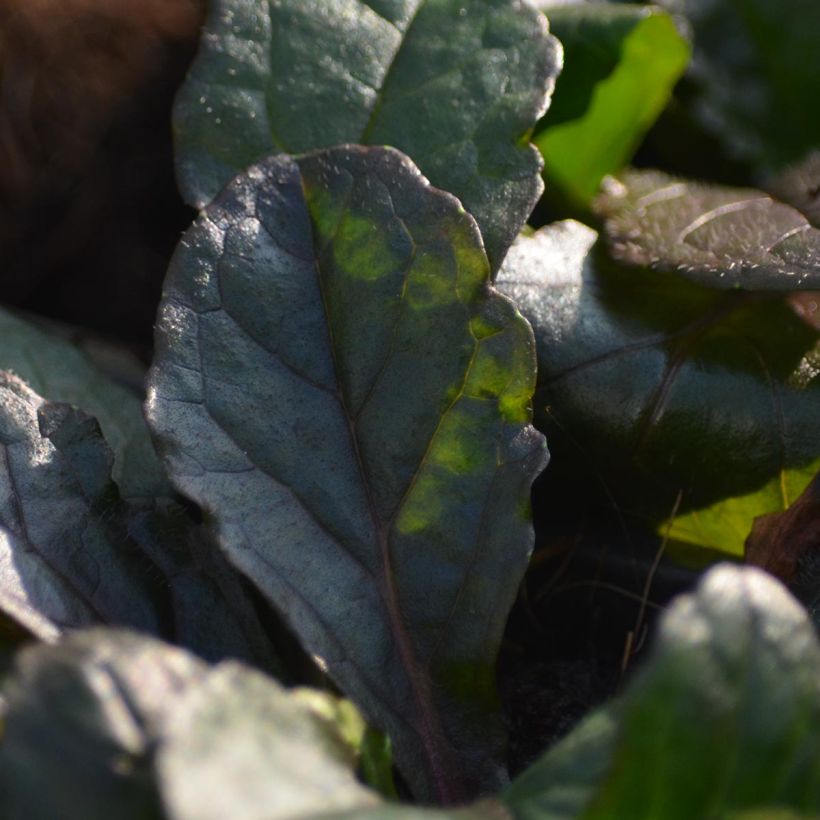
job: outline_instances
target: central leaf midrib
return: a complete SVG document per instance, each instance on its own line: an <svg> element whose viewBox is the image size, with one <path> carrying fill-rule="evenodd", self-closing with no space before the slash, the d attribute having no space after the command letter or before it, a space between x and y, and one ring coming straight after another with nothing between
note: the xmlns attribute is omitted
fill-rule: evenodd
<svg viewBox="0 0 820 820"><path fill-rule="evenodd" d="M379 591L389 615L389 625L412 690L421 725L419 729L436 793L442 802L452 804L464 798L464 790L453 782L460 780L452 764L447 764L447 744L434 702L429 677L419 663L400 607L391 558L387 522L382 521L377 509L359 444L354 415L350 412L344 395L331 318L325 291L319 246L304 179L300 168L299 176L303 197L310 221L315 258L314 266L327 332L336 388L335 393L347 427L359 477L362 486L378 549L382 559L382 587ZM335 233L326 240L325 249L331 247L335 237ZM336 227L337 233L342 221L341 217Z"/></svg>

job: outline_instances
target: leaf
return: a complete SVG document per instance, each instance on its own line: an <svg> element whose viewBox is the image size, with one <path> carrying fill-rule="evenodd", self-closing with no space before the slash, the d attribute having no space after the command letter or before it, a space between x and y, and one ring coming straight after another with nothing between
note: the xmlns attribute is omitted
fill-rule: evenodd
<svg viewBox="0 0 820 820"><path fill-rule="evenodd" d="M677 516L673 522L664 522L659 529L669 534L669 538L678 545L708 546L739 557L745 554L745 546L757 518L762 515L775 515L784 513L806 488L814 475L820 470L820 457L802 466L783 469L768 482L757 490L719 501L702 509L697 509ZM687 556L685 547L680 553L681 557Z"/></svg>
<svg viewBox="0 0 820 820"><path fill-rule="evenodd" d="M187 233L171 265L158 325L155 362L149 375L148 418L175 485L204 508L229 559L283 612L303 642L373 724L391 734L397 762L420 798L452 801L499 783L502 734L495 710L493 665L506 618L533 544L528 504L530 483L546 462L545 441L529 424L534 371L532 332L511 304L489 287L489 269L476 224L451 196L432 189L407 158L394 150L344 147L295 159L283 156L266 161L232 183Z"/></svg>
<svg viewBox="0 0 820 820"><path fill-rule="evenodd" d="M168 814L174 820L268 819L301 817L338 816L350 808L360 812L378 803L378 797L356 782L352 769L352 754L335 731L332 723L316 714L269 678L235 663L225 663L217 667L185 697L170 716L156 762L159 783Z"/></svg>
<svg viewBox="0 0 820 820"><path fill-rule="evenodd" d="M628 688L622 700L597 712L509 787L503 799L518 820L579 817L589 820L629 816L630 820L745 817L816 816L820 809L820 645L805 612L780 584L760 570L723 565L709 572L694 594L679 597L664 615L651 656ZM607 749L608 765L595 764L594 778L588 777L590 753L598 742ZM774 810L755 816L754 809Z"/></svg>
<svg viewBox="0 0 820 820"><path fill-rule="evenodd" d="M680 490L684 493L681 515L672 530L672 538L740 555L755 516L784 509L802 490L820 466L820 370L815 363L820 334L803 323L782 301L765 294L736 293L704 288L677 277L662 278L651 271L618 267L605 258L592 228L569 221L545 227L531 237L521 237L511 250L497 281L499 289L514 300L535 329L540 374L534 402L538 427L547 432L553 454L552 471L576 478L600 477L617 503L658 520L668 515Z"/></svg>
<svg viewBox="0 0 820 820"><path fill-rule="evenodd" d="M16 377L0 372L0 610L15 624L43 640L52 641L65 629L104 623L127 625L170 637L208 659L241 658L273 671L278 665L251 603L247 601L234 571L213 547L197 550L191 522L183 510L169 501L157 508L124 504L111 477L113 457L95 419L68 405L46 402Z"/></svg>
<svg viewBox="0 0 820 820"><path fill-rule="evenodd" d="M198 207L206 205L237 172L275 152L299 153L346 143L394 146L409 155L433 184L458 196L479 224L494 272L543 190L539 152L528 144L528 133L545 110L560 63L560 49L540 13L516 0L276 0L264 4L250 0L219 0L213 3L197 58L176 103L174 115L178 180L185 200Z"/></svg>
<svg viewBox="0 0 820 820"><path fill-rule="evenodd" d="M99 622L116 622L155 632L161 630L162 614L157 600L160 596L151 566L115 519L119 498L111 477L112 456L94 419L67 405L46 402L14 376L0 372L0 608L40 637L52 640L61 629Z"/></svg>
<svg viewBox="0 0 820 820"><path fill-rule="evenodd" d="M17 654L14 673L5 681L3 692L7 699L3 742L0 746L0 785L4 816L48 820L58 817L68 820L109 817L125 820L158 820L164 817L152 771L152 749L171 712L177 707L184 691L205 675L206 666L184 651L135 634L97 630L75 632L55 646L38 645Z"/></svg>
<svg viewBox="0 0 820 820"><path fill-rule="evenodd" d="M203 530L193 525L186 511L174 502L162 502L153 507L125 509L123 515L129 536L155 565L162 574L173 617L172 633L174 641L211 662L232 658L254 664L271 673L281 675L281 665L261 624L253 602L249 598L236 573L216 546Z"/></svg>
<svg viewBox="0 0 820 820"><path fill-rule="evenodd" d="M690 55L690 48L671 17L655 7L629 4L587 3L552 7L546 2L551 30L564 47L564 68L558 80L550 108L537 127L534 140L544 159L548 193L554 184L574 203L583 206L589 203L605 176L619 171L628 163L646 132L666 105L674 85L685 69Z"/></svg>
<svg viewBox="0 0 820 820"><path fill-rule="evenodd" d="M110 380L71 344L36 328L0 308L0 369L13 372L30 385L33 390L49 400L76 405L97 419L114 452L114 478L125 497L148 497L166 495L170 489L152 445L143 417L140 398Z"/></svg>
<svg viewBox="0 0 820 820"><path fill-rule="evenodd" d="M7 801L4 816L74 820L101 817L180 820L305 817L375 805L378 799L356 782L351 771L352 755L329 719L320 717L297 696L288 693L272 680L233 661L209 668L184 651L129 632L97 630L75 633L54 647L40 646L19 653L15 671L4 689L8 698L5 739L0 749L0 785ZM334 700L331 696L315 693L314 699Z"/></svg>
<svg viewBox="0 0 820 820"><path fill-rule="evenodd" d="M658 4L686 16L693 30L694 57L690 73L694 87L686 104L705 129L721 138L734 156L758 167L772 169L797 160L816 145L820 126L820 109L812 102L820 97L820 52L817 48L817 32L820 28L820 7L815 0L786 0L776 3L765 0L734 0L730 2L714 2L710 0L658 0Z"/></svg>
<svg viewBox="0 0 820 820"><path fill-rule="evenodd" d="M747 562L762 567L785 583L796 581L800 559L809 552L820 553L820 473L818 473L803 492L785 512L762 516L756 519L745 545L745 557Z"/></svg>
<svg viewBox="0 0 820 820"><path fill-rule="evenodd" d="M631 170L610 185L597 202L597 210L606 220L606 235L612 255L623 263L677 273L698 283L717 288L741 288L749 290L810 290L820 288L820 232L798 211L754 189L732 188L688 181L658 172Z"/></svg>

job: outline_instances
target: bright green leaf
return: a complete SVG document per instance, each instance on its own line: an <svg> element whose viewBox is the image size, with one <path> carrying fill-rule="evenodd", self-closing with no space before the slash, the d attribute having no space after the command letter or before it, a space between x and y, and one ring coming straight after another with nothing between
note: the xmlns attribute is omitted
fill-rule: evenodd
<svg viewBox="0 0 820 820"><path fill-rule="evenodd" d="M187 233L171 265L158 325L156 358L149 378L148 417L175 484L204 508L229 559L282 611L307 647L374 724L390 733L397 761L419 797L454 801L501 782L503 733L495 710L494 663L503 628L530 552L529 484L545 463L545 441L529 424L536 365L531 331L509 301L490 289L488 264L476 223L451 196L432 189L409 160L394 149L342 148L298 158L274 157L233 182Z"/></svg>
<svg viewBox="0 0 820 820"><path fill-rule="evenodd" d="M606 175L615 173L628 163L644 135L667 103L673 87L689 62L690 48L669 15L652 6L602 3L587 3L551 8L548 2L543 5L548 14L552 31L564 46L564 64L549 111L538 125L534 141L543 155L548 189L554 184L575 205L588 205Z"/></svg>
<svg viewBox="0 0 820 820"><path fill-rule="evenodd" d="M650 657L621 700L592 716L509 787L504 798L518 820L610 820L626 816L633 820L722 820L729 817L815 817L820 811L820 645L805 612L778 582L758 569L722 566L710 571L694 594L680 597L665 614Z"/></svg>
<svg viewBox="0 0 820 820"><path fill-rule="evenodd" d="M174 114L178 176L184 199L198 207L206 205L237 172L275 152L299 153L346 143L394 146L409 155L433 184L458 196L479 224L494 271L532 210L542 190L539 154L526 137L546 108L560 64L560 50L541 13L516 0L282 0L214 0L197 59L178 98Z"/></svg>
<svg viewBox="0 0 820 820"><path fill-rule="evenodd" d="M661 525L661 531L668 532L671 540L682 545L707 545L727 553L742 557L744 553L744 546L755 518L759 515L785 511L800 495L820 468L820 458L803 467L784 470L758 490L733 498L724 499L708 507L679 515L671 522L671 526Z"/></svg>
<svg viewBox="0 0 820 820"><path fill-rule="evenodd" d="M783 510L810 480L820 458L820 370L816 363L820 334L801 321L785 303L771 295L728 292L700 287L678 277L660 277L650 270L618 268L605 258L594 230L573 221L547 226L532 237L522 237L513 247L498 278L498 287L515 301L535 330L539 363L535 408L538 425L548 434L554 456L552 470L602 478L616 502L660 520L672 511L678 491L684 492L681 513L690 512L672 529L675 538L739 555L756 515Z"/></svg>

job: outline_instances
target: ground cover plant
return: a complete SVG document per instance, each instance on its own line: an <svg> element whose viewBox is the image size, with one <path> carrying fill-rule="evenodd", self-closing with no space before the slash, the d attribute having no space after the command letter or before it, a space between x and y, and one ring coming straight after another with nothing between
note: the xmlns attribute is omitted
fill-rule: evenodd
<svg viewBox="0 0 820 820"><path fill-rule="evenodd" d="M38 318L24 299L0 311L0 716L0 814L28 818L699 818L816 817L820 811L820 576L817 486L820 463L820 168L814 97L818 76L806 32L820 30L815 5L793 0L773 18L764 0L650 5L503 0L211 0L195 58L171 108L175 177L194 218L167 264L150 345L73 330L69 307Z"/></svg>

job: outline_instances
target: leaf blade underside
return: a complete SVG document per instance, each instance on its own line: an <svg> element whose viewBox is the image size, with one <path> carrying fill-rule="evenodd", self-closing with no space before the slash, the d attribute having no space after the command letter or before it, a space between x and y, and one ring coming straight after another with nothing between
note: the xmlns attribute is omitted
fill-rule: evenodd
<svg viewBox="0 0 820 820"><path fill-rule="evenodd" d="M434 184L457 195L480 225L494 272L542 191L540 155L525 137L545 110L560 63L560 46L548 33L546 19L534 9L513 0L401 0L377 4L354 0L280 0L262 4L245 0L222 0L213 4L198 55L174 111L178 181L185 200L199 208L207 204L233 175L274 152L301 153L344 143L390 145L408 154Z"/></svg>
<svg viewBox="0 0 820 820"><path fill-rule="evenodd" d="M543 438L528 425L535 359L531 331L509 301L489 289L489 269L475 223L451 196L432 189L406 157L390 149L343 147L296 159L275 156L232 183L186 236L171 266L158 326L157 354L149 379L148 417L175 484L214 517L225 554L282 610L309 650L321 656L330 673L372 721L392 735L397 759L418 795L453 802L503 779L498 759L502 733L494 717L493 666L501 632L532 546L527 499L531 482L546 460Z"/></svg>

